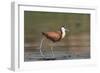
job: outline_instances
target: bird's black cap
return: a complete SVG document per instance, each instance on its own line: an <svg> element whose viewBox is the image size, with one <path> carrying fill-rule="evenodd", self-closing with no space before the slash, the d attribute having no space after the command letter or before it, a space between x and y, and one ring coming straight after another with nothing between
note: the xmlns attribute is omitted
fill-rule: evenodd
<svg viewBox="0 0 100 73"><path fill-rule="evenodd" d="M67 24L64 24L61 26L66 28L67 26Z"/></svg>

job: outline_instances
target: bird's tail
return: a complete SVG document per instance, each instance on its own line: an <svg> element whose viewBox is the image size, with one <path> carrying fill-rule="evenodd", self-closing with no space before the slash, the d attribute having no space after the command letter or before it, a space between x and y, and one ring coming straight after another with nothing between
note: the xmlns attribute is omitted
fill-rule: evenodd
<svg viewBox="0 0 100 73"><path fill-rule="evenodd" d="M43 33L42 31L42 35L45 35L44 31Z"/></svg>
<svg viewBox="0 0 100 73"><path fill-rule="evenodd" d="M46 36L48 35L44 32L42 32L42 35Z"/></svg>

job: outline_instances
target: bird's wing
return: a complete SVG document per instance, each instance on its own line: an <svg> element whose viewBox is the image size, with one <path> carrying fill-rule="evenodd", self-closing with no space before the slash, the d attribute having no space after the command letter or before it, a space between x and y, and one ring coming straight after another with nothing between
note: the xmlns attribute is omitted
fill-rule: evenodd
<svg viewBox="0 0 100 73"><path fill-rule="evenodd" d="M59 39L61 35L60 34L62 33L58 32L46 32L46 34L48 37L49 38L57 40Z"/></svg>

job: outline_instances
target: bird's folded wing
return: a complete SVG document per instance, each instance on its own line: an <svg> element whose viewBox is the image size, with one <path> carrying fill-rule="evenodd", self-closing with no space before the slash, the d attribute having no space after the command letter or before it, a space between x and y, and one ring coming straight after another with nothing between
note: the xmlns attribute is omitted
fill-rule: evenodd
<svg viewBox="0 0 100 73"><path fill-rule="evenodd" d="M57 40L61 37L61 33L59 32L47 32L46 34L48 37L49 38Z"/></svg>

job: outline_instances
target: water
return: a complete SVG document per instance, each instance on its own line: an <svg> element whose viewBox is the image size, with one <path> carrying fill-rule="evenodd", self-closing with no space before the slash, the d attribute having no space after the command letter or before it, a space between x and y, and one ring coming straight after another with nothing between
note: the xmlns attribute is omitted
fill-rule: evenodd
<svg viewBox="0 0 100 73"><path fill-rule="evenodd" d="M28 62L31 61L38 61L53 60L67 60L72 59L70 60L77 59L89 59L90 57L90 46L89 35L87 34L81 34L79 35L67 37L70 38L70 39L64 42L65 41L61 41L56 43L52 43L49 41L45 40L43 44L41 46L41 41L39 42L35 42L25 43L24 46L24 61ZM41 56L40 49L41 48L43 52L43 55L46 57ZM53 46L54 57L51 50L51 46Z"/></svg>
<svg viewBox="0 0 100 73"><path fill-rule="evenodd" d="M81 51L78 52L77 50L75 53L75 50L66 50L68 51L64 50L64 47L63 50L59 50L59 49L63 49L62 48L58 48L58 50L55 50L54 51L54 56L53 58L52 53L49 49L49 51L44 51L44 53L43 53L45 56L45 58L41 56L39 49L35 50L35 51L31 49L32 50L29 50L25 51L24 56L24 61L28 61L26 62L31 61L38 61L51 60L62 60L75 59L85 59L90 58L90 54L89 51L83 51L90 48L87 47L83 47L84 49L84 50L80 52ZM77 48L78 48L78 47L77 46ZM65 47L65 49L66 49L66 48ZM71 49L71 48L70 47L70 49ZM75 49L75 48L74 47L74 49Z"/></svg>

